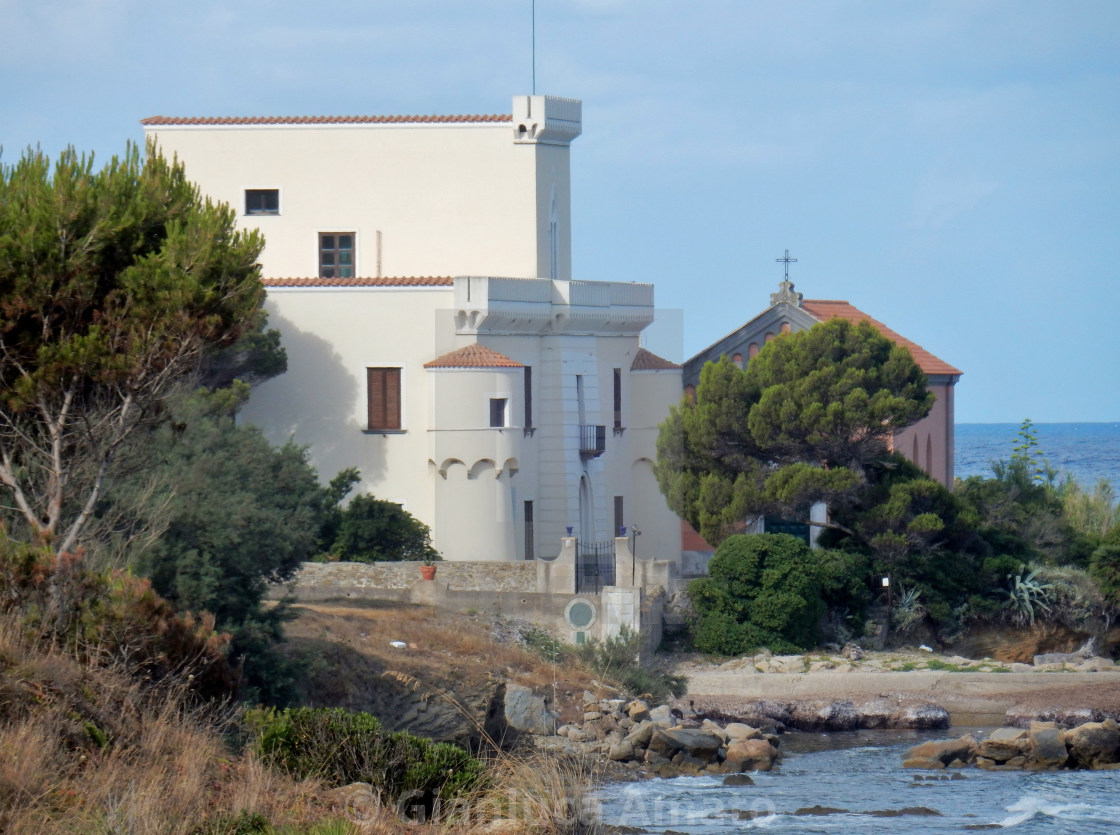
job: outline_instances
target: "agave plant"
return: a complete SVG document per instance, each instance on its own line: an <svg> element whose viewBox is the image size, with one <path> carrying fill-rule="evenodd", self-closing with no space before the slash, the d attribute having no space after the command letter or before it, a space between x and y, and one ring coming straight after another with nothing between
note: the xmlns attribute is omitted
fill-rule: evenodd
<svg viewBox="0 0 1120 835"><path fill-rule="evenodd" d="M1053 584L1040 581L1037 577L1040 569L1036 568L1024 576L1023 572L1027 566L1023 566L1017 575L1007 574L1009 586L1006 591L1008 598L1003 605L1010 613L1011 620L1018 626L1034 625L1038 613L1050 613L1054 587Z"/></svg>
<svg viewBox="0 0 1120 835"><path fill-rule="evenodd" d="M920 600L921 590L915 586L908 589L899 584L899 599L892 613L893 627L900 632L907 632L923 620L928 612Z"/></svg>

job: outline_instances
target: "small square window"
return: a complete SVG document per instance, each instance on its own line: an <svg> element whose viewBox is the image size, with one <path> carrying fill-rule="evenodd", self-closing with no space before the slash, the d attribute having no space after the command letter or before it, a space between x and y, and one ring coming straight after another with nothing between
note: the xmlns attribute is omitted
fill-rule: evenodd
<svg viewBox="0 0 1120 835"><path fill-rule="evenodd" d="M508 398L490 398L490 427L495 428L503 428L507 426L506 421Z"/></svg>
<svg viewBox="0 0 1120 835"><path fill-rule="evenodd" d="M355 274L354 268L355 262L355 233L321 233L319 237L319 277L324 278L353 278Z"/></svg>
<svg viewBox="0 0 1120 835"><path fill-rule="evenodd" d="M279 189L245 189L245 215L279 215Z"/></svg>

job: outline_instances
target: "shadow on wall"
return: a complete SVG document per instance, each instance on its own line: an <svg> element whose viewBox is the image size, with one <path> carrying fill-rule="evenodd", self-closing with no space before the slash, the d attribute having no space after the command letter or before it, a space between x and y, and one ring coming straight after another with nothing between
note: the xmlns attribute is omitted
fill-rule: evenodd
<svg viewBox="0 0 1120 835"><path fill-rule="evenodd" d="M313 333L301 330L275 310L272 305L267 305L271 325L280 331L288 359L287 372L257 387L240 415L242 419L260 427L271 443L281 444L293 439L297 444L308 446L311 461L324 483L345 467L359 466L364 481L374 480L384 475L385 463L382 455L369 453L380 446L362 442L368 439L356 417L365 382L360 377L365 369L346 367L341 357L328 341Z"/></svg>

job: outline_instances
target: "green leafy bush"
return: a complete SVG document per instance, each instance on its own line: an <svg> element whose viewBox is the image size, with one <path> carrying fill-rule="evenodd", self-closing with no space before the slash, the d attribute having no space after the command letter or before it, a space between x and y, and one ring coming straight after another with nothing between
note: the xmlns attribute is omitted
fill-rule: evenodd
<svg viewBox="0 0 1120 835"><path fill-rule="evenodd" d="M404 794L415 792L449 800L477 786L483 777L483 765L464 750L450 744L434 742L403 732L390 733L370 714L339 709L294 708L285 710L257 709L246 713L246 725L254 739L253 743L264 761L298 778L316 777L336 786L362 781L372 784L386 802L395 802Z"/></svg>
<svg viewBox="0 0 1120 835"><path fill-rule="evenodd" d="M396 503L378 499L369 494L358 494L343 506L343 501L360 479L360 473L355 467L340 472L324 490L324 510L319 533L320 549L334 559L363 562L420 560L429 562L442 559L430 541L430 529Z"/></svg>
<svg viewBox="0 0 1120 835"><path fill-rule="evenodd" d="M1106 539L1105 543L1098 547L1092 555L1090 566L1090 573L1099 585L1101 592L1110 603L1115 606L1120 606L1120 542L1111 542Z"/></svg>
<svg viewBox="0 0 1120 835"><path fill-rule="evenodd" d="M740 535L729 536L718 548L709 565L709 577L692 581L689 592L697 618L693 626L693 642L700 651L723 655L743 654L764 646L775 652L795 652L815 645L818 640L818 624L826 608L821 580L835 580L835 569L824 569L827 558L814 553L803 541L786 534Z"/></svg>
<svg viewBox="0 0 1120 835"><path fill-rule="evenodd" d="M1046 615L1046 620L1059 623L1075 631L1094 631L1097 627L1093 622L1102 617L1107 621L1116 617L1116 603L1109 600L1096 579L1087 571L1076 566L1044 566L1035 568L1036 581L1050 586L1048 604L1050 608Z"/></svg>

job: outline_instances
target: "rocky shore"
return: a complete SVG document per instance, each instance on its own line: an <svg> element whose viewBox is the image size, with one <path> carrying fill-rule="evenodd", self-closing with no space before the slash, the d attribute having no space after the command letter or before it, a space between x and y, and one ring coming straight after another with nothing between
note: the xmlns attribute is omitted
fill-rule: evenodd
<svg viewBox="0 0 1120 835"><path fill-rule="evenodd" d="M960 768L971 766L992 770L1120 769L1120 725L1110 719L1101 722L1089 722L1067 729L1059 728L1056 722L1032 722L1027 729L998 728L981 742L969 734L958 739L930 741L911 748L904 756L903 766L907 768L928 769Z"/></svg>
<svg viewBox="0 0 1120 835"><path fill-rule="evenodd" d="M666 776L767 770L780 760L779 736L787 731L830 732L876 729L944 730L952 726L1007 726L990 737L998 742L1010 740L1022 747L1042 730L1067 728L1120 719L1120 668L1108 659L1076 656L1042 657L1033 665L914 652L872 653L851 652L833 655L773 656L766 652L717 664L694 658L678 659L672 670L689 678L689 695L663 705L583 694L582 714L568 711L565 723L558 723L546 700L532 696L526 688L511 687L507 695L506 724L532 733L537 747L562 753L600 758L625 772ZM996 748L986 740L987 747L964 762L1007 764L989 755Z"/></svg>
<svg viewBox="0 0 1120 835"><path fill-rule="evenodd" d="M589 692L584 694L584 713L582 722L561 725L552 739L538 737L538 747L568 754L602 756L609 762L637 773L668 777L703 773L737 775L750 771L769 771L781 758L777 729L771 725L756 727L740 722L719 723L710 719L694 717L686 720L680 711L666 705L651 706L645 700L600 699ZM736 776L735 780L747 782L748 778Z"/></svg>
<svg viewBox="0 0 1120 835"><path fill-rule="evenodd" d="M1009 725L1024 727L1039 719L1069 725L1120 717L1120 668L1112 660L1075 653L1037 656L1032 664L939 655L922 651L868 652L849 650L844 653L821 653L793 656L773 656L765 652L716 664L694 656L678 657L671 671L689 678L689 695L672 706L711 718L732 717L745 722L772 722L780 729L823 731L884 728L944 728L951 724L968 726Z"/></svg>

